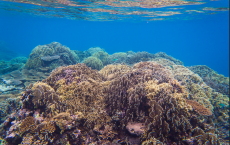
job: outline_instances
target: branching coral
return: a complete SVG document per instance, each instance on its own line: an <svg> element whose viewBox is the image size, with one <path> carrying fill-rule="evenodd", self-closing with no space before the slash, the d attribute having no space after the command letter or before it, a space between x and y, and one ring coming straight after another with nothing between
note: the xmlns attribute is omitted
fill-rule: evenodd
<svg viewBox="0 0 230 145"><path fill-rule="evenodd" d="M152 59L154 56L153 54L146 52L142 51L144 52L138 52L134 54L130 54L128 55L126 60L125 61L127 64L132 65L138 62L144 61L148 61Z"/></svg>
<svg viewBox="0 0 230 145"><path fill-rule="evenodd" d="M183 62L179 61L181 60L176 59L171 56L170 56L163 52L159 52L155 54L154 55L154 59L160 58L167 59L173 62L177 65L183 65Z"/></svg>
<svg viewBox="0 0 230 145"><path fill-rule="evenodd" d="M108 65L104 67L104 68L100 70L100 72L103 76L104 77L108 79L106 80L111 80L115 78L117 78L117 76L119 76L128 72L129 70L130 72L130 67L129 67L126 65L116 64L118 65Z"/></svg>
<svg viewBox="0 0 230 145"><path fill-rule="evenodd" d="M218 92L219 92L225 95L229 95L229 77L224 77L224 76L217 73L215 71L204 65L196 65L198 66L194 66L188 67L190 70L196 73L201 76L206 84L217 91Z"/></svg>
<svg viewBox="0 0 230 145"><path fill-rule="evenodd" d="M191 143L202 143L208 142L219 145L219 141L212 126L206 121L204 108L200 109L201 105L188 103L189 95L189 89L177 80L175 80L172 72L161 65L154 62L141 62L131 67L124 65L109 65L99 72L88 67L84 64L79 64L56 68L47 79L29 86L21 97L22 107L5 121L3 130L9 131L2 135L8 140L13 139L14 143L21 144L29 143L40 144L136 144L150 144L154 143L171 144L178 144L185 145ZM202 116L204 120L201 120Z"/></svg>
<svg viewBox="0 0 230 145"><path fill-rule="evenodd" d="M212 115L212 112L208 109L201 105L197 102L192 100L186 100L187 103L192 106L193 109L198 113L202 115L208 116Z"/></svg>

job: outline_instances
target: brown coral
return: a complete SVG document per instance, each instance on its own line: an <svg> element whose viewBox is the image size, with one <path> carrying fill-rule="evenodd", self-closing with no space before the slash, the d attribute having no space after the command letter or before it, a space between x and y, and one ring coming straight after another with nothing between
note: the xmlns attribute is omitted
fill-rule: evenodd
<svg viewBox="0 0 230 145"><path fill-rule="evenodd" d="M212 112L208 109L206 108L202 105L195 101L191 100L186 100L187 103L192 106L192 107L195 111L201 115L210 116L212 115Z"/></svg>
<svg viewBox="0 0 230 145"><path fill-rule="evenodd" d="M27 131L28 130L32 130L30 129L34 130L35 128L35 120L32 116L28 116L30 117L25 118L19 126L19 131L21 135Z"/></svg>
<svg viewBox="0 0 230 145"><path fill-rule="evenodd" d="M180 144L184 145L191 140L198 143L201 138L196 134L196 128L202 132L202 142L211 142L212 140L210 133L216 134L210 128L205 126L205 121L201 121L199 117L192 110L192 106L195 111L200 111L188 103L185 98L189 99L189 94L186 87L173 78L173 74L167 69L161 65L153 62L141 62L131 67L123 65L111 65L99 72L90 68L83 64L78 64L65 67L61 67L53 71L51 75L45 80L29 86L22 96L21 99L23 103L22 108L34 116L35 128L29 128L29 130L22 130L22 140L26 142L23 138L31 140L31 136L33 136L32 141L38 144L87 144L91 143L96 144L127 144L156 143L158 142L172 144ZM19 121L25 122L19 116ZM114 77L109 77L112 73ZM9 119L7 124L11 124ZM216 139L213 140L217 143Z"/></svg>

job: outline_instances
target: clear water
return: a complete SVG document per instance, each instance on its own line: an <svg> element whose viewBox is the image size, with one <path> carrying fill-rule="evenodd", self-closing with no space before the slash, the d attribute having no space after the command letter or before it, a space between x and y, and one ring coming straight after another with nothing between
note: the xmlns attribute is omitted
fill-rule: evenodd
<svg viewBox="0 0 230 145"><path fill-rule="evenodd" d="M33 48L38 45L48 44L55 41L67 46L72 50L87 50L88 48L98 46L104 49L110 54L117 52L123 52L131 50L135 52L140 51L146 51L150 53L164 52L184 62L184 66L199 65L206 65L212 69L225 76L229 76L229 0L211 1L207 0L199 1L189 1L188 5L168 6L153 8L155 6L143 4L138 7L138 1L132 5L123 3L130 1L115 2L115 0L108 1L74 0L70 1L66 0L47 1L39 0L24 1L16 0L5 1L0 1L0 40L6 44L8 48L17 53L28 56Z"/></svg>
<svg viewBox="0 0 230 145"><path fill-rule="evenodd" d="M229 74L229 0L0 0L0 145L25 143L33 137L33 141L41 141L40 136L36 135L35 131L30 133L19 129L23 125L28 128L34 125L26 126L25 118L37 121L37 129L48 122L50 118L44 122L45 114L43 109L51 104L60 105L53 100L41 107L38 102L42 102L45 93L44 84L37 83L32 88L29 84L46 78L50 75L51 67L31 68L23 68L28 59L33 49L37 46L57 42L68 47L72 50L84 51L88 53L88 48L99 47L103 49L110 55L119 52L126 52L128 61L128 55L134 56L134 53L143 51L153 54L163 52L170 56L183 62L184 70L192 69L195 65L207 65L202 67L205 71L196 72L198 80L192 80L193 76L184 80L175 77L179 81L170 82L171 88L175 96L174 90L181 90L180 85L186 85L189 96L184 95L182 99L187 100L186 104L190 104L194 110L189 112L196 114L192 117L188 115L180 118L180 121L187 117L189 121L180 123L183 124L179 128L188 122L192 124L193 129L184 130L178 133L171 131L169 136L165 134L163 139L153 130L146 133L150 137L152 133L154 137L167 144L217 144L215 136L220 140L221 144L229 144L229 103ZM131 132L133 127L142 133L143 121L129 123L128 116L129 106L113 110L109 108L113 103L110 98L106 107L98 111L108 117L114 118L116 123L107 121L103 126L98 125L90 130L79 122L79 126L74 123L81 112L77 115L70 111L71 119L63 123L64 133L57 127L60 123L51 114L51 123L56 123L56 129L54 133L40 134L54 139L48 139L49 144L59 144L62 140L64 144L99 144L106 140L115 144L122 144L138 145L142 143L137 134ZM77 70L65 69L66 76L54 76L67 81L67 85L79 85L84 79L71 76ZM144 83L122 90L114 89L114 97L119 96L128 102L126 93L140 88L144 90L142 85L147 85ZM148 103L138 109L148 112L145 119L145 127L152 125L148 121L149 114ZM174 125L169 118L162 128L169 128L173 131ZM196 119L200 121L198 126L206 133L201 135L194 129L197 124ZM164 99L159 99L157 103L165 110L174 105L163 106ZM167 65L167 70L177 70L178 65ZM146 97L146 92L137 94L140 100ZM121 58L111 57L110 62L115 63ZM61 106L63 110L56 117L64 112L69 113L67 107ZM68 95L75 86L64 90ZM89 79L85 81L92 85L98 84ZM160 112L159 105L153 103L157 112ZM112 82L114 75L104 77ZM62 102L63 96L58 96L60 91L54 91ZM89 95L85 98L94 99L98 97ZM60 58L62 54L55 54L56 60ZM100 142L101 138L109 134L110 136ZM169 93L159 96L169 98ZM105 91L106 97L99 97L106 99L110 94ZM19 56L24 56L20 60L13 60ZM142 69L147 71L151 64ZM137 61L145 61L149 58L143 58ZM122 123L124 128L115 125ZM31 97L39 101L30 101ZM42 95L37 95L42 90L44 91ZM21 102L16 97L21 95ZM210 125L210 130L203 126ZM173 115L171 120L178 119ZM117 134L112 138L115 129ZM204 110L199 112L199 106ZM205 142L198 137L204 137ZM63 86L59 84L54 87L52 88ZM115 118L123 118L123 122L120 120ZM135 78L126 81L132 82ZM211 76L205 76L206 72ZM166 118L168 112L162 118ZM24 133L16 135L20 131ZM173 138L179 136L178 140ZM156 85L161 85L163 81ZM75 135L76 140L72 139ZM128 121L124 123L125 118ZM100 131L96 130L98 126ZM215 131L211 132L214 127ZM100 135L99 139L95 140Z"/></svg>

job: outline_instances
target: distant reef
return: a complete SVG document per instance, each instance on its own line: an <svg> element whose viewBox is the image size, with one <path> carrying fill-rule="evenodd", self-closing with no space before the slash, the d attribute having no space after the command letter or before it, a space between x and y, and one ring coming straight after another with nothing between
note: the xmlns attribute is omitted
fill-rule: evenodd
<svg viewBox="0 0 230 145"><path fill-rule="evenodd" d="M223 76L218 74L206 66L197 66L185 67L182 62L162 52L151 54L147 52L120 52L109 55L105 50L98 47L92 47L85 51L71 50L57 42L54 42L46 45L40 45L34 48L31 53L28 60L24 61L22 67L2 73L0 85L0 143L5 145L30 144L40 144L44 145L55 144L63 145L72 144L98 144L102 145L113 144L147 145L151 144L167 144L184 145L205 144L216 145L229 143L229 90L229 78ZM16 59L14 62L22 63Z"/></svg>

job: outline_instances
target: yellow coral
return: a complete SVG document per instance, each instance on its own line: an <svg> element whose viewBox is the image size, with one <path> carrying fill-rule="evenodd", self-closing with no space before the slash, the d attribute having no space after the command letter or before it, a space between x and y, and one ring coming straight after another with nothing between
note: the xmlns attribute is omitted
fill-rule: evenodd
<svg viewBox="0 0 230 145"><path fill-rule="evenodd" d="M31 116L26 117L24 120L23 120L19 126L19 131L21 135L26 132L26 131L31 129L34 130L35 128L34 129L35 125L34 127L35 119Z"/></svg>
<svg viewBox="0 0 230 145"><path fill-rule="evenodd" d="M202 115L208 116L212 115L212 113L209 109L205 108L206 107L202 105L195 101L191 100L186 100L187 103L192 106L194 110L198 113Z"/></svg>

